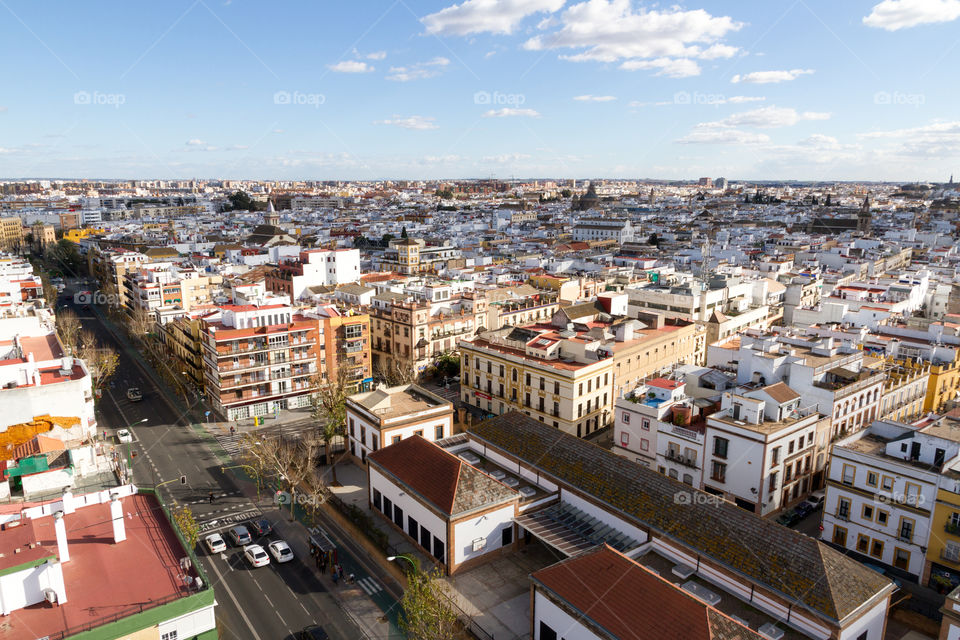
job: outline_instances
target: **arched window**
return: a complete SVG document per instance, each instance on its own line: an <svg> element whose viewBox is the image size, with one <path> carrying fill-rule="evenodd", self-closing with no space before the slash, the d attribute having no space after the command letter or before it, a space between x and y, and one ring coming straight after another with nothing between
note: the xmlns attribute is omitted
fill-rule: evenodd
<svg viewBox="0 0 960 640"><path fill-rule="evenodd" d="M518 372L516 368L512 369L512 380L513 382L517 382L518 378Z"/></svg>

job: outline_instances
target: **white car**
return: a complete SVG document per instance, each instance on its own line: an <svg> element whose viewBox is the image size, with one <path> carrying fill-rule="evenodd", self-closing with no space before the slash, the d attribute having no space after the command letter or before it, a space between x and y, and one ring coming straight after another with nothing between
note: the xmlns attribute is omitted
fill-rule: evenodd
<svg viewBox="0 0 960 640"><path fill-rule="evenodd" d="M225 541L219 533L214 533L205 537L204 542L209 552L213 554L225 552L227 547Z"/></svg>
<svg viewBox="0 0 960 640"><path fill-rule="evenodd" d="M260 545L252 544L244 547L243 550L244 556L249 564L253 567L260 567L269 565L270 561L269 557Z"/></svg>
<svg viewBox="0 0 960 640"><path fill-rule="evenodd" d="M126 429L122 429L116 432L119 443L132 443L133 439L130 431Z"/></svg>
<svg viewBox="0 0 960 640"><path fill-rule="evenodd" d="M288 544L282 540L275 540L277 541L270 542L268 546L269 552L277 563L283 563L288 562L294 559L294 555Z"/></svg>

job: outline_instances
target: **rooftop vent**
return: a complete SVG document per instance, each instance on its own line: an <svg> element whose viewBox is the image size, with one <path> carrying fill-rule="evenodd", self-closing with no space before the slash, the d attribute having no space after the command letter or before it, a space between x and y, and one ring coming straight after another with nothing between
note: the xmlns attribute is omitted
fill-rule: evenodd
<svg viewBox="0 0 960 640"><path fill-rule="evenodd" d="M502 480L506 475L506 474L503 470L499 469L494 469L490 474L492 477L498 480Z"/></svg>
<svg viewBox="0 0 960 640"><path fill-rule="evenodd" d="M502 482L506 485L510 487L516 487L519 485L519 481L515 478L509 476L502 479Z"/></svg>
<svg viewBox="0 0 960 640"><path fill-rule="evenodd" d="M470 452L466 452L459 454L460 458L469 464L474 465L478 464L480 462L480 458L474 454Z"/></svg>
<svg viewBox="0 0 960 640"><path fill-rule="evenodd" d="M524 486L519 488L519 493L525 498L529 498L535 495L537 491L533 488L528 486Z"/></svg>

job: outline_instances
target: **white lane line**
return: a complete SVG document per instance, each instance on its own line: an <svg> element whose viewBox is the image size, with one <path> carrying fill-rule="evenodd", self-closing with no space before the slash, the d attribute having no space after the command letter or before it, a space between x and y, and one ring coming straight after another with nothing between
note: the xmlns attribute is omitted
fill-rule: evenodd
<svg viewBox="0 0 960 640"><path fill-rule="evenodd" d="M257 640L263 640L256 631L243 609L240 605L226 581L217 569L216 564L211 562L210 565L217 576L219 584L223 586L231 600L243 619L252 635Z"/></svg>
<svg viewBox="0 0 960 640"><path fill-rule="evenodd" d="M305 606L302 602L298 601L298 603L308 616L310 615L310 612Z"/></svg>

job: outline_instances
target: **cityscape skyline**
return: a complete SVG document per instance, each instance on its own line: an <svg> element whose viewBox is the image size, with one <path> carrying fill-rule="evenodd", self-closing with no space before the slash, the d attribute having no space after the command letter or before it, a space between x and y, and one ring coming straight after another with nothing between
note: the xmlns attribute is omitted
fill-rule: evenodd
<svg viewBox="0 0 960 640"><path fill-rule="evenodd" d="M0 96L0 175L5 179L75 179L388 180L604 176L611 179L688 180L707 175L743 181L946 181L960 157L960 123L951 112L957 91L937 77L960 61L955 35L960 3L955 0L891 0L850 3L798 2L786 7L743 2L734 7L707 2L668 8L625 0L402 2L323 8L302 4L283 14L238 2L198 2L142 7L130 15L60 4L54 12L24 3L4 3L3 52L27 62L9 68L9 84L32 89ZM83 32L83 47L65 44Z"/></svg>

